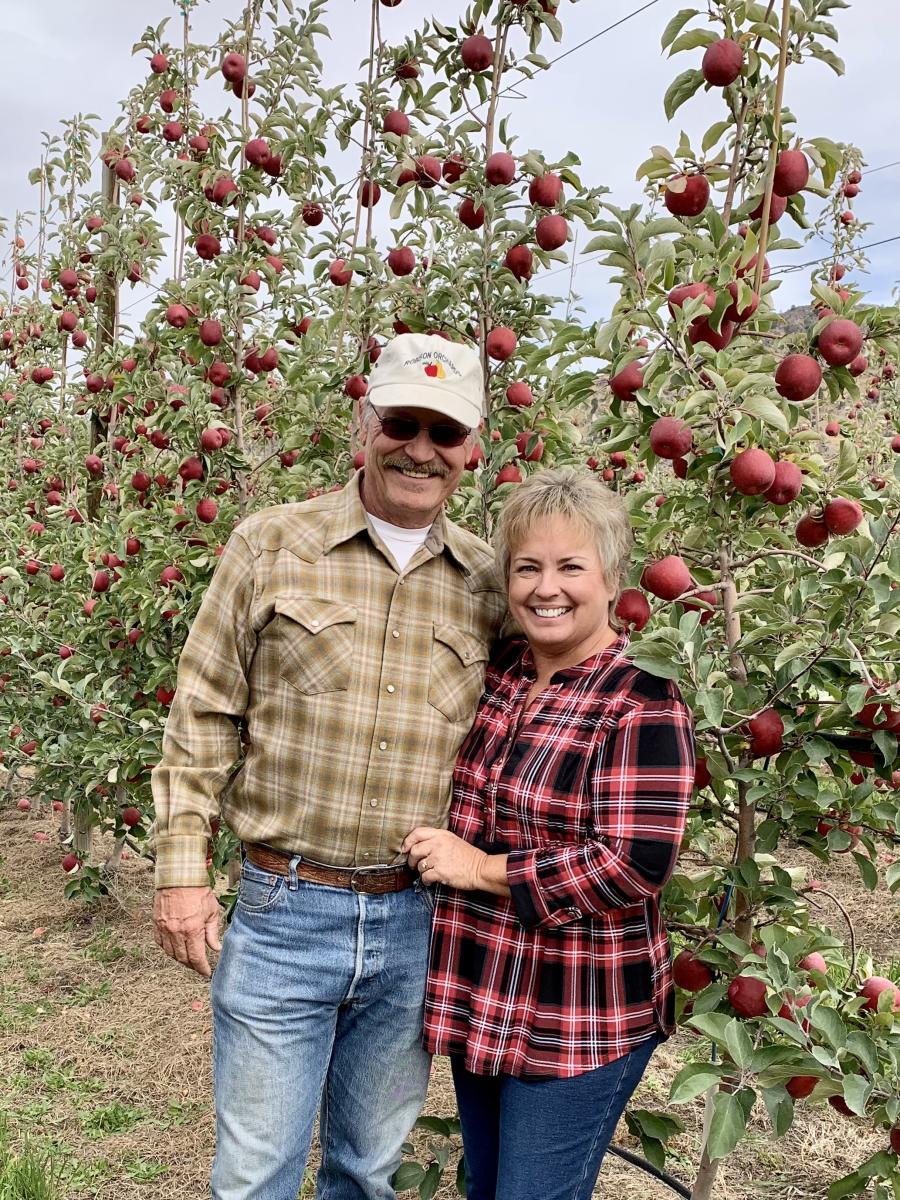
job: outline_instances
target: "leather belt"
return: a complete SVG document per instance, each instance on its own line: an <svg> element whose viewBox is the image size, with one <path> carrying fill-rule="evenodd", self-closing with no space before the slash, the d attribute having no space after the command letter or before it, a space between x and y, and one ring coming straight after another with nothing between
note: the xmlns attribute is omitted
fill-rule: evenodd
<svg viewBox="0 0 900 1200"><path fill-rule="evenodd" d="M420 876L405 864L391 867L334 867L302 859L296 866L297 877L306 881L373 894L381 894L398 892L412 886ZM260 844L245 844L244 848L247 858L260 869L281 875L287 876L292 855L275 851Z"/></svg>

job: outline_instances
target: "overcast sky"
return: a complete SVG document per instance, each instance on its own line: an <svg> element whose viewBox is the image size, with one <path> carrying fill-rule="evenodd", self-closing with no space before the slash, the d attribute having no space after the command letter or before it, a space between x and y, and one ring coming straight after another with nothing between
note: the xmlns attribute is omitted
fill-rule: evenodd
<svg viewBox="0 0 900 1200"><path fill-rule="evenodd" d="M700 63L699 49L666 60L658 46L666 22L688 0L656 0L646 10L568 56L563 63L520 87L523 98L504 100L519 153L533 147L551 161L572 149L581 159L584 184L609 186L612 200L623 205L642 198L633 172L655 143L675 147L682 127L698 144L703 130L722 115L718 95L698 93L668 125L661 106L665 89L676 73ZM133 58L130 49L146 27L170 16L170 41L179 41L180 18L173 0L144 0L139 6L116 0L0 0L0 42L6 50L0 81L0 105L5 116L5 150L0 163L0 215L12 223L16 210L37 209L37 190L28 184L27 172L39 162L42 131L58 132L60 119L78 112L99 114L101 130L119 114L119 103L148 70L145 53ZM805 138L823 136L860 145L870 168L900 161L900 1L856 0L850 8L833 13L847 74L840 78L819 62L788 72L786 99ZM354 78L367 49L368 0L332 0L330 22L333 41L321 43L328 85ZM559 11L565 32L561 48L547 40L541 51L551 58L600 32L648 0L562 0ZM900 234L900 164L867 175L855 206L859 218L872 223L864 241L873 242ZM383 37L394 44L434 11L446 22L465 8L458 0L403 0L399 7L381 9ZM876 302L889 302L900 280L900 240L871 249L870 295ZM613 296L603 270L590 262L579 265L575 284L590 319L606 316ZM225 19L239 16L241 0L201 0L191 19L195 41L214 41ZM780 309L808 301L808 272L785 275L775 302ZM827 245L813 241L794 261L816 258L827 252ZM549 291L565 290L567 275L558 274L546 284ZM219 89L208 112L213 117L225 106L225 96ZM780 226L786 235L796 230L787 219Z"/></svg>

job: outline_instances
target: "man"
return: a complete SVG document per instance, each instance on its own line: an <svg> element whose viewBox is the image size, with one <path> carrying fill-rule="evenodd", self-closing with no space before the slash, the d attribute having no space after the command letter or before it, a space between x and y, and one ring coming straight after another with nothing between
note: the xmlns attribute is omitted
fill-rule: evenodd
<svg viewBox="0 0 900 1200"><path fill-rule="evenodd" d="M446 825L454 756L474 717L490 648L505 613L505 596L493 571L493 552L480 539L448 522L443 512L476 440L484 393L480 363L472 348L410 333L388 343L373 370L361 423L366 466L343 490L309 501L266 508L243 521L226 545L179 660L177 693L165 729L162 760L154 771L157 943L178 961L209 977L206 947L218 950L218 903L207 885L205 858L211 818L219 811L242 844L242 883L212 982L217 1149L212 1176L213 1200L296 1200L319 1102L322 1159L317 1194L330 1200L387 1200L405 1139L425 1100L430 1062L420 1043L432 899L400 850L405 834L419 825Z"/></svg>

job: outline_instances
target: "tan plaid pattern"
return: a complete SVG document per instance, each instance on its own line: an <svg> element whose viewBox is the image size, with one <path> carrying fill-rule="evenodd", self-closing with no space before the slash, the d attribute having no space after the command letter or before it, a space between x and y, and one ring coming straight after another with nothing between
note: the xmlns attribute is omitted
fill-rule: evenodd
<svg viewBox="0 0 900 1200"><path fill-rule="evenodd" d="M420 824L446 825L455 755L471 724L482 689L489 650L502 625L507 599L495 574L491 548L441 515L402 574L366 519L357 476L341 491L309 501L269 507L245 519L230 537L191 628L178 663L177 690L164 731L162 760L152 773L157 887L206 884L205 861L211 818L219 812L238 838L300 853L314 860L337 865L368 866L404 862L399 847L409 830Z"/></svg>

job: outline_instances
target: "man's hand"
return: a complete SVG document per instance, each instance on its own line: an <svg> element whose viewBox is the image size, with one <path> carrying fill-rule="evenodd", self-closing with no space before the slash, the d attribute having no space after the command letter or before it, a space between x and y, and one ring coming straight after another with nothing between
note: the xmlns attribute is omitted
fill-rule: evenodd
<svg viewBox="0 0 900 1200"><path fill-rule="evenodd" d="M207 886L184 886L158 889L155 894L154 907L155 941L169 956L207 978L212 974L206 953L206 947L216 951L222 949L219 934L220 907L212 890Z"/></svg>

